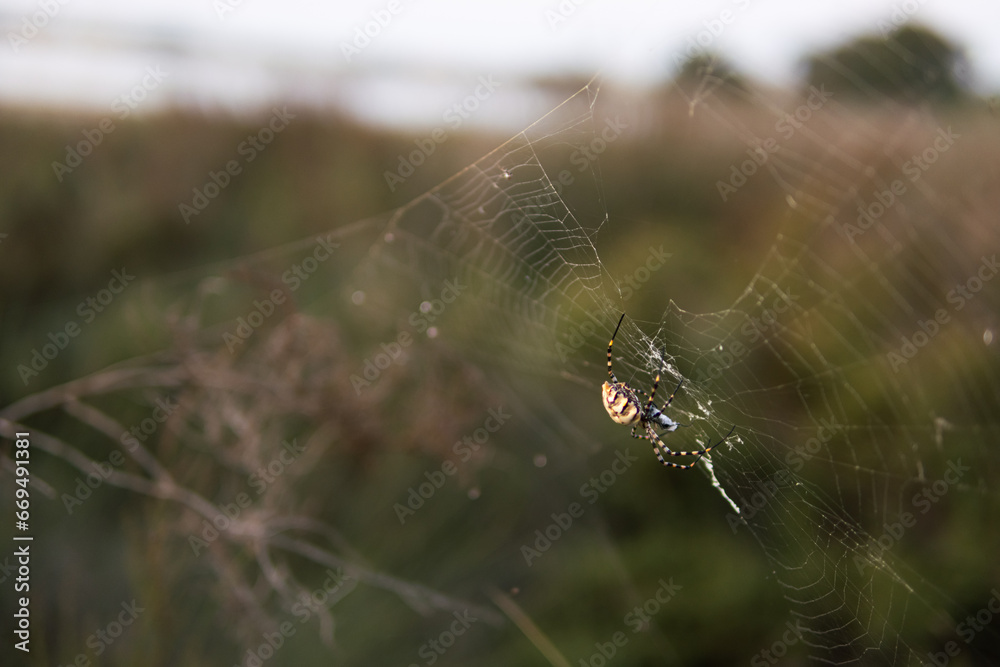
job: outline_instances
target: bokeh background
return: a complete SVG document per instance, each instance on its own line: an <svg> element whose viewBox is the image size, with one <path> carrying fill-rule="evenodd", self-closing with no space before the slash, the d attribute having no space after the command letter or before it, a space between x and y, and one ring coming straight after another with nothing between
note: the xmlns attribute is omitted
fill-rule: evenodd
<svg viewBox="0 0 1000 667"><path fill-rule="evenodd" d="M997 285L990 282L1000 200L1000 14L977 3L859 2L819 8L784 2L667 3L521 2L484 7L467 3L64 3L0 2L0 406L3 508L14 515L13 431L32 432L32 652L18 652L4 630L5 665L469 665L996 664L1000 660L997 495ZM736 427L736 437L693 471L667 469L598 407L607 341L622 311L615 372L644 391L661 370L663 398L683 376L674 418L692 425L665 440L674 449L694 449ZM493 201L531 201L524 226L504 227ZM9 556L0 574L6 629L15 606ZM515 241L496 257L466 238ZM16 532L5 516L4 543Z"/></svg>

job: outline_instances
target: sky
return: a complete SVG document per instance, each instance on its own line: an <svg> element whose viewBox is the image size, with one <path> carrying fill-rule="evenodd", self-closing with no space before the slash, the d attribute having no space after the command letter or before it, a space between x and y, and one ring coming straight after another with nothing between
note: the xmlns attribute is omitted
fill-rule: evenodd
<svg viewBox="0 0 1000 667"><path fill-rule="evenodd" d="M442 110L442 101L464 91L482 75L506 82L520 77L572 73L586 78L595 73L636 86L651 85L669 76L678 57L695 42L720 53L750 76L775 85L794 84L805 56L910 19L933 29L963 48L973 65L973 85L985 95L1000 91L1000 3L933 0L840 0L836 2L796 2L788 0L720 0L713 2L656 2L649 0L509 0L489 3L453 0L377 0L369 2L341 2L238 0L0 0L0 103L98 111L127 106L136 114L176 104L237 113L281 100L346 108L375 122L398 123Z"/></svg>

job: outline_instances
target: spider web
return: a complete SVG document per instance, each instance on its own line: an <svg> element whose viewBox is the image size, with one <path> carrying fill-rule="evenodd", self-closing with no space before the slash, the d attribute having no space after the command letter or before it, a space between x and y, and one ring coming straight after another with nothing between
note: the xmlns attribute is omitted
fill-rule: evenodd
<svg viewBox="0 0 1000 667"><path fill-rule="evenodd" d="M707 313L686 311L673 299L684 276L652 282L669 304L657 320L639 321L627 316L615 344L617 375L644 389L662 372L661 396L682 378L687 381L672 408L675 419L695 426L682 432L689 441L714 442L735 423L736 435L707 459L702 469L725 502L729 525L752 536L765 556L807 654L823 663L920 664L949 639L969 602L944 594L971 582L938 572L942 562L913 555L899 545L922 509L945 492L993 507L995 404L998 391L991 347L996 290L987 282L972 296L954 289L989 273L997 234L984 212L996 209L996 165L970 176L960 189L931 173L933 159L969 166L989 163L981 149L959 143L966 130L962 120L885 99L877 112L862 112L824 94L793 101L810 109L809 122L779 144L745 120L748 109L778 124L791 109L718 78L709 69L689 92L678 86L669 122L688 123L699 137L718 132L747 147L735 164L763 187L774 234L750 280L723 309ZM470 286L448 331L468 342L470 353L503 360L507 368L554 374L593 389L603 380L605 343L620 312L629 313L625 283L615 280L601 256L625 230L604 207L598 161L589 159L619 138L605 129L637 122L598 108L598 84L593 81L562 106L450 180L396 212L372 251L380 267L390 267L427 288L450 277ZM571 172L571 188L564 188L559 176L586 159L586 173ZM739 218L739 176L727 204ZM913 548L918 552L932 539L925 534ZM590 196L589 207L571 203Z"/></svg>
<svg viewBox="0 0 1000 667"><path fill-rule="evenodd" d="M677 576L687 621L725 635L743 623L754 607L699 608L696 594L718 575L732 599L739 583L716 570L766 578L795 636L776 629L751 664L772 664L787 653L829 664L922 664L953 640L966 664L975 664L997 634L985 624L965 643L961 619L987 606L998 536L994 529L998 377L992 340L997 300L991 273L998 203L995 118L901 102L877 92L874 108L809 90L796 98L755 90L721 74L710 61L647 104L589 82L556 109L448 180L393 212L331 231L338 258L296 293L295 314L255 331L233 356L219 340L294 259L316 246L312 238L250 258L196 269L196 303L169 311L172 337L165 350L4 411L10 423L56 404L84 423L105 424L77 397L114 390L136 394L131 370L158 369L158 387L192 386L187 400L202 407L156 451L165 457L185 442L219 479L188 463L168 477L150 460L142 465L151 480L112 475L109 483L186 505L205 516L240 490L247 470L273 456L266 444L284 433L262 415L341 419L337 436L314 432L321 455L335 441L383 452L367 473L401 490L398 498L369 497L352 470L310 458L315 473L291 472L294 484L266 494L262 513L226 537L255 557L242 584L243 558L213 555L214 579L231 589L240 613L260 621L239 637L247 645L283 617L306 583L289 555L346 572L370 588L392 593L423 615L472 609L497 631L504 614L553 665L587 659L651 593L640 580ZM451 442L463 432L439 431L458 401L450 384L474 388L477 410L500 394L517 417L473 469L461 471L463 493L439 503L460 518L422 509L404 533L389 506L425 479L398 472L398 450L436 451L427 441ZM645 221L620 214L629 180L609 182L600 169L664 136L675 139L678 155L711 154L722 168L707 179L721 202L714 209ZM609 336L624 311L613 360L617 377L646 392L660 374L659 399L684 380L667 414L687 426L663 439L668 447L688 451L736 432L691 472L661 469L644 443L633 441L597 407ZM415 626L378 598L351 591L341 605L366 604L336 618L349 629L337 633L349 656L353 628L378 626L372 645L405 662L438 625ZM580 529L528 560L523 549L582 493L577 490L627 448L639 455L632 478L608 491ZM127 311L129 322L162 322L156 289L192 280L184 274L150 287ZM692 182L646 154L628 173L684 190ZM699 650L660 630L647 639L659 657L693 661ZM688 553L689 515L719 540L711 555ZM653 555L633 553L631 539L645 529L676 533ZM499 640L472 637L447 659L493 652ZM614 596L583 583L605 569L626 592ZM378 564L329 526L341 520L347 533L366 535ZM90 459L43 439L41 446L86 471ZM561 615L579 620L577 636L544 637ZM343 328L308 318L313 309L364 332L359 343ZM618 506L635 494L652 511L638 520ZM495 505L501 487L523 497L516 509ZM346 512L331 519L323 501L332 488ZM285 536L292 529L323 537L328 553L306 538ZM807 108L790 137L779 124ZM380 544L379 523L405 546ZM496 664L517 662L510 638ZM761 570L741 570L749 552L761 559ZM322 613L320 635L332 637L332 618ZM173 482L174 477L205 495L206 503ZM425 394L414 410L399 397ZM200 526L188 520L180 526L183 539ZM644 563L641 577L625 563ZM715 567L698 576L702 559ZM412 565L408 549L425 557Z"/></svg>

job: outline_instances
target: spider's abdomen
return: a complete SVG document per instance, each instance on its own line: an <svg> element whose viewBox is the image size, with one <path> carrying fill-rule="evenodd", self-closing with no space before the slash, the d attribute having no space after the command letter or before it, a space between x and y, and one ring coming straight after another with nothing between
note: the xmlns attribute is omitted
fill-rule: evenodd
<svg viewBox="0 0 1000 667"><path fill-rule="evenodd" d="M612 420L620 424L627 425L638 421L640 417L640 406L635 394L623 383L612 384L606 381L602 387L602 397L604 406Z"/></svg>

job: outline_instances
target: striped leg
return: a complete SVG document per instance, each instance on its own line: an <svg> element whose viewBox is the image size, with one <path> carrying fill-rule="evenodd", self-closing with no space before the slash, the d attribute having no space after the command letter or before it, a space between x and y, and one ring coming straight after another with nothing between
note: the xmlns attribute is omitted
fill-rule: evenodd
<svg viewBox="0 0 1000 667"><path fill-rule="evenodd" d="M648 436L645 438L651 440L657 458L662 465L683 469L690 469L706 454L726 441L732 434L735 430L735 423L727 435L715 444L698 451L672 451L662 442L649 424L646 425ZM688 465L677 464L664 460L661 451L670 456L696 456L695 460Z"/></svg>
<svg viewBox="0 0 1000 667"><path fill-rule="evenodd" d="M613 384L617 384L618 382L612 370L612 348L614 340L620 327L626 313L623 313L609 343L607 356L608 362L608 373Z"/></svg>
<svg viewBox="0 0 1000 667"><path fill-rule="evenodd" d="M660 376L661 375L657 374L651 391L649 395L648 401L642 414L645 415L650 415L650 409L653 405L654 399L658 386L660 380ZM674 398L671 396L667 404Z"/></svg>
<svg viewBox="0 0 1000 667"><path fill-rule="evenodd" d="M684 378L682 378L675 389L661 409L662 412L669 406L682 385L684 381Z"/></svg>

